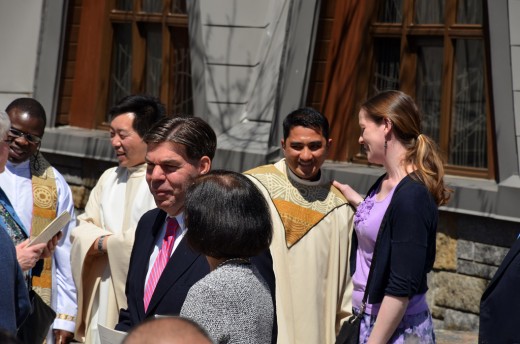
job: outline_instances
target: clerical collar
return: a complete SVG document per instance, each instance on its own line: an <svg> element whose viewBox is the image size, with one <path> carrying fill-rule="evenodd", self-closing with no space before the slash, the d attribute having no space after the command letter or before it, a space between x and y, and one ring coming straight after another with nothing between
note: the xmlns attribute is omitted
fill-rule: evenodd
<svg viewBox="0 0 520 344"><path fill-rule="evenodd" d="M8 160L6 166L8 167L12 167L12 169L24 169L28 168L30 163L30 159L28 159L20 163L15 163Z"/></svg>
<svg viewBox="0 0 520 344"><path fill-rule="evenodd" d="M142 163L131 167L123 167L119 166L119 168L126 168L129 172L131 174L135 172L140 170L144 170L146 165L146 163Z"/></svg>
<svg viewBox="0 0 520 344"><path fill-rule="evenodd" d="M129 171L130 173L134 172L138 170L142 167L142 164L141 164L134 166L130 167L126 167Z"/></svg>
<svg viewBox="0 0 520 344"><path fill-rule="evenodd" d="M320 169L320 177L318 180L314 181L303 179L299 177L294 173L292 171L286 163L286 168L288 177L293 180L300 184L306 185L309 186L314 186L321 185L323 176Z"/></svg>

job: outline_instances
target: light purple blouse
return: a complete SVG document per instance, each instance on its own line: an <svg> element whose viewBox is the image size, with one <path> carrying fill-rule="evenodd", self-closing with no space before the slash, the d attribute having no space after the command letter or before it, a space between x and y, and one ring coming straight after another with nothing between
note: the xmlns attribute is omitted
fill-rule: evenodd
<svg viewBox="0 0 520 344"><path fill-rule="evenodd" d="M353 295L353 307L360 309L372 260L373 252L377 235L381 225L382 220L391 200L395 190L395 186L383 200L378 201L374 192L367 197L358 207L354 219L354 224L358 242L358 248L356 254L356 269L352 278L354 288ZM411 298L405 314L407 315L416 314L428 309L426 301L425 294L417 294ZM367 303L365 313L373 315L377 315L381 304L373 304Z"/></svg>

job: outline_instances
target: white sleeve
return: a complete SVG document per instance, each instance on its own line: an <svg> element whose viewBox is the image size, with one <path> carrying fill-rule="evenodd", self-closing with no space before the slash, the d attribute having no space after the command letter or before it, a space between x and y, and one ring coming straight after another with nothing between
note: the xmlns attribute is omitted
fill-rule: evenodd
<svg viewBox="0 0 520 344"><path fill-rule="evenodd" d="M54 253L55 274L56 302L53 302L57 315L52 328L64 330L75 333L75 323L77 312L76 289L73 278L71 269L70 258L71 242L70 233L76 225L76 218L74 210L74 204L71 191L61 174L54 169L58 193L58 204L57 215L66 210L71 214L71 220L67 226L62 230L63 235Z"/></svg>

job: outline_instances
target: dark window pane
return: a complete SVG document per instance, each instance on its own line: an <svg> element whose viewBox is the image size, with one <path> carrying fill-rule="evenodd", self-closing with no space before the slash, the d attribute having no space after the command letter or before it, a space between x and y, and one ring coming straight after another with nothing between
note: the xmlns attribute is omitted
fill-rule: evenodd
<svg viewBox="0 0 520 344"><path fill-rule="evenodd" d="M116 0L116 8L117 10L128 11L132 11L133 9L133 0Z"/></svg>
<svg viewBox="0 0 520 344"><path fill-rule="evenodd" d="M444 11L445 5L444 0L415 0L415 23L420 24L444 24Z"/></svg>
<svg viewBox="0 0 520 344"><path fill-rule="evenodd" d="M162 5L162 0L143 0L142 5L142 11L146 12L157 13L162 13L162 9L163 3Z"/></svg>
<svg viewBox="0 0 520 344"><path fill-rule="evenodd" d="M146 36L146 64L145 89L146 93L159 97L160 96L160 92L162 69L162 33L160 25L148 25L146 28L145 38Z"/></svg>
<svg viewBox="0 0 520 344"><path fill-rule="evenodd" d="M397 23L401 23L403 18L403 7L402 0L384 0L384 4L381 6L378 17L378 22Z"/></svg>
<svg viewBox="0 0 520 344"><path fill-rule="evenodd" d="M375 94L381 91L399 89L399 79L400 57L400 39L395 39L383 38L375 40L375 74L373 80L373 84L371 85L370 94Z"/></svg>
<svg viewBox="0 0 520 344"><path fill-rule="evenodd" d="M417 64L416 87L416 100L422 114L422 131L427 135L437 142L439 142L441 107L440 108L441 100L443 61L443 46L422 46L417 49Z"/></svg>
<svg viewBox="0 0 520 344"><path fill-rule="evenodd" d="M172 10L171 8L172 13L181 14L187 14L186 4L186 0L172 0Z"/></svg>
<svg viewBox="0 0 520 344"><path fill-rule="evenodd" d="M131 92L131 77L132 55L131 56L132 46L131 39L132 35L131 24L116 24L114 27L114 36L112 50L112 57L110 78L108 106L109 108L116 104L119 99L130 94Z"/></svg>
<svg viewBox="0 0 520 344"><path fill-rule="evenodd" d="M484 49L482 40L456 40L456 46L454 78L454 85L450 142L449 164L482 168L487 168L486 102L484 76Z"/></svg>
<svg viewBox="0 0 520 344"><path fill-rule="evenodd" d="M464 24L482 24L483 18L483 7L482 0L458 0L457 17L457 23Z"/></svg>
<svg viewBox="0 0 520 344"><path fill-rule="evenodd" d="M170 98L171 100L171 108L173 114L184 114L193 115L193 104L191 79L190 56L189 42L187 29L175 29L172 34L173 40L173 49L174 61L171 69L173 86L173 93Z"/></svg>

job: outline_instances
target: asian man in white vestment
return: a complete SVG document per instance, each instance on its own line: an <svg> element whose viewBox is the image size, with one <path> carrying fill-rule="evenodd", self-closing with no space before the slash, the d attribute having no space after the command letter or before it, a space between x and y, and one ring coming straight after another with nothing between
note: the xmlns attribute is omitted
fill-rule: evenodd
<svg viewBox="0 0 520 344"><path fill-rule="evenodd" d="M145 179L146 166L145 162L146 146L142 138L157 121L164 117L165 109L158 99L143 95L131 95L120 100L109 112L111 120L110 127L111 142L119 162L119 166L109 169L103 173L90 195L84 213L78 217L79 225L72 232L73 244L71 254L74 279L78 292L78 318L76 332L76 340L92 343L99 343L98 324L111 328L117 323L119 310L127 307L125 288L129 263L137 222L145 212L156 206Z"/></svg>

